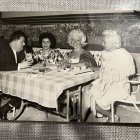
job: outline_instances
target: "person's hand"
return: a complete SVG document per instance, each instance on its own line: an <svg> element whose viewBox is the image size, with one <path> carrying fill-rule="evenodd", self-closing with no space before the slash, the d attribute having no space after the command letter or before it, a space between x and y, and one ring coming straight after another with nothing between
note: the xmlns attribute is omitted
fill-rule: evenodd
<svg viewBox="0 0 140 140"><path fill-rule="evenodd" d="M22 61L23 62L19 63L20 69L28 68L32 65L33 61L24 61L26 60Z"/></svg>
<svg viewBox="0 0 140 140"><path fill-rule="evenodd" d="M26 59L26 61L32 64L34 61L35 60L31 59L27 61Z"/></svg>

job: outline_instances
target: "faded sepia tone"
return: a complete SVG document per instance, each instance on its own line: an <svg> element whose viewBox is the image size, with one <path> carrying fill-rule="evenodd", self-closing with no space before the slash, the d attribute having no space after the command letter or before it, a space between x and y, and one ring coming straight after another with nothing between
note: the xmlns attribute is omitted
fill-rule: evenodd
<svg viewBox="0 0 140 140"><path fill-rule="evenodd" d="M1 17L0 24L0 37L7 40L12 32L16 30L20 30L26 33L28 37L27 46L36 48L40 47L38 41L40 34L44 32L52 32L56 37L57 43L57 47L63 49L71 49L71 47L68 43L67 37L70 31L74 29L80 29L84 32L87 37L87 42L90 44L88 48L93 55L97 57L95 61L100 63L97 58L101 55L102 50L98 48L102 46L102 32L107 29L115 30L121 35L122 41L122 47L126 49L133 57L135 61L136 67L136 72L140 74L140 15L139 13L140 1L134 0L119 1L115 0L106 0L84 1L80 0L76 1L70 1L66 0L65 2L62 0L53 1L51 0L46 2L45 0L41 2L37 1L30 0L27 2L26 0L18 1L4 1L0 0ZM120 123L111 125L105 123L107 119L106 117L93 118L92 116L88 116L86 123L64 123L67 122L66 118L61 117L56 114L44 112L44 109L40 108L36 108L36 104L35 106L30 106L26 108L21 116L15 121L10 123L10 121L2 124L2 130L1 139L37 139L41 138L52 139L70 139L117 139L115 138L124 139L139 139L138 127L137 126L140 121L139 117L139 113L134 107L130 106L127 107L123 106L117 106L116 112L120 117ZM69 20L68 22L63 19L61 23L59 19L54 22L50 20L43 22L43 16L46 18L53 15L58 16L67 16L67 14L73 15L78 14L78 18L74 21ZM34 16L39 16L40 24L38 21L32 20ZM10 22L12 17L16 19L17 17L19 21ZM29 73L25 76L31 77L33 73ZM43 102L44 106L47 104L51 103L51 101L46 102L48 103ZM25 17L25 21L21 20L23 19L19 17ZM30 11L31 9L32 13L30 14L26 11ZM30 19L26 19L26 17L33 17ZM25 13L21 12L20 14L20 10L25 11ZM140 99L139 94L136 99ZM13 114L9 113L10 118ZM130 130L132 133L127 134ZM33 11L37 11L36 15ZM42 10L42 14L38 12ZM16 14L12 13L13 10ZM53 75L57 77L59 75ZM101 122L98 124L95 122ZM132 123L130 125L126 123ZM13 137L11 133L15 135ZM9 20L4 20L7 18ZM26 24L27 20L29 22ZM18 132L18 135L15 133ZM5 13L7 10L7 14ZM19 85L23 82L19 83Z"/></svg>

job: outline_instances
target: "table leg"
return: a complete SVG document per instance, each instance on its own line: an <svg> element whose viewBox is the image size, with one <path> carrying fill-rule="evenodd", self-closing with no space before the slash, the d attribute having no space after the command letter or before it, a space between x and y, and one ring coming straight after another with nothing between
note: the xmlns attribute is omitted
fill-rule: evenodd
<svg viewBox="0 0 140 140"><path fill-rule="evenodd" d="M66 117L66 118L69 123L70 119L69 112L70 98L70 94L69 90L66 91L67 99L67 109L66 114L67 112Z"/></svg>
<svg viewBox="0 0 140 140"><path fill-rule="evenodd" d="M82 122L82 97L81 86L79 86L78 91L79 91L78 100L78 111L79 115L78 113L79 117L78 115L79 118L79 121Z"/></svg>

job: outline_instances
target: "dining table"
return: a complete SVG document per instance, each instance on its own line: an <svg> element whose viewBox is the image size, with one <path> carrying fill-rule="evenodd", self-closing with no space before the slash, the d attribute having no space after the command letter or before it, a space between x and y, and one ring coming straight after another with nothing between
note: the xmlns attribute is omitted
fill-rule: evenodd
<svg viewBox="0 0 140 140"><path fill-rule="evenodd" d="M0 91L1 91L6 94L10 95L33 102L37 103L42 106L50 108L58 108L58 101L57 103L58 98L63 92L63 91L72 87L80 85L86 83L95 79L94 73L93 70L89 69L84 69L66 70L58 71L57 67L55 66L45 66L37 65L30 68L19 70L21 71L1 71L0 74Z"/></svg>

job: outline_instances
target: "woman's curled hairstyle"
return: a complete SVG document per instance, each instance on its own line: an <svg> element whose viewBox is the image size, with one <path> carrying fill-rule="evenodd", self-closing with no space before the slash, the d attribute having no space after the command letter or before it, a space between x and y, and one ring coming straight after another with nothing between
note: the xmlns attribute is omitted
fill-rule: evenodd
<svg viewBox="0 0 140 140"><path fill-rule="evenodd" d="M86 36L81 29L75 29L77 30L73 30L69 33L68 38L68 44L71 46L73 46L73 41L80 41L80 43L84 45L86 42Z"/></svg>
<svg viewBox="0 0 140 140"><path fill-rule="evenodd" d="M47 32L49 33L44 33L40 34L39 39L39 43L42 47L41 43L42 45L42 41L44 38L48 38L50 40L51 44L50 48L54 49L56 44L56 40L55 36L51 33Z"/></svg>

